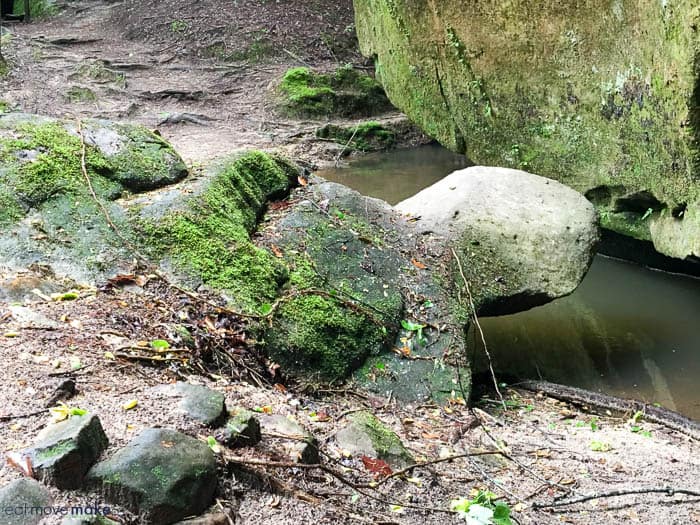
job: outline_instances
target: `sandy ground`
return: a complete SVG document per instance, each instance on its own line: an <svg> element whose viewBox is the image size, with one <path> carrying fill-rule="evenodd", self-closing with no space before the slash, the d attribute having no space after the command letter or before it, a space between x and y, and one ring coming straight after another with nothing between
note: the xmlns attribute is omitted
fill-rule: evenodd
<svg viewBox="0 0 700 525"><path fill-rule="evenodd" d="M651 493L596 499L577 504L545 509L533 507L616 490L673 488L700 491L700 451L696 441L643 420L635 433L626 419L594 416L551 399L509 389L510 408L505 413L494 399L481 400L475 413L460 404L415 406L353 390L316 391L302 385L279 386L281 378L269 376L264 362L245 341L245 324L239 319L221 318L207 305L153 281L142 288L82 291L77 301L55 302L31 296L26 306L47 318L28 325L16 322L6 304L0 304L0 417L0 434L0 451L11 451L27 446L49 421L47 413L22 417L44 409L55 388L70 374L76 378L79 394L67 402L98 414L109 437L111 453L147 426L168 426L204 438L212 432L173 414L172 407L149 391L152 386L184 379L224 391L228 404L293 416L321 440L323 462L342 479L321 470L254 466L254 477L243 475L240 467L222 458L218 504L235 522L252 524L329 523L463 524L465 520L449 511L450 501L487 487L510 505L516 524L595 523L700 524L700 497ZM307 63L326 69L357 57L354 49L335 49L326 42L340 40L352 23L350 2L248 2L238 11L218 7L223 2L167 0L140 12L137 2L70 2L65 13L51 20L12 26L12 43L4 48L14 67L2 83L1 99L24 111L60 116L92 116L137 122L159 129L193 166L242 148L276 148L314 163L323 156L323 147L308 136L320 122L287 120L271 113L269 84L288 67ZM417 466L407 479L395 478L376 488L362 487L374 478L358 458L346 458L332 438L353 410L369 408L400 435L419 463L472 451L492 453ZM164 363L138 360L122 347L162 338L185 351L172 326L185 322L196 335L197 349ZM258 446L232 453L263 461L283 459L281 439L267 435ZM57 502L75 504L99 501L98 495L53 491ZM123 76L105 80L84 75L83 66L98 63ZM70 101L70 87L89 88L97 95L94 101ZM169 115L197 114L204 124L166 122ZM0 471L0 486L21 475L5 463ZM206 56L219 41L234 60ZM269 50L259 58L250 46L263 41ZM114 509L123 523L139 523L120 509ZM136 398L138 406L126 412L121 405Z"/></svg>

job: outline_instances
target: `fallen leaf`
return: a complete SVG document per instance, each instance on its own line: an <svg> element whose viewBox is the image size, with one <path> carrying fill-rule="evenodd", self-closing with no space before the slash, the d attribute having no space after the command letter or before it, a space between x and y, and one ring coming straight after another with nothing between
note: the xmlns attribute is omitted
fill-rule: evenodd
<svg viewBox="0 0 700 525"><path fill-rule="evenodd" d="M69 292L59 293L53 293L50 297L52 301L67 301L74 300L78 299L79 295L76 291L70 291Z"/></svg>
<svg viewBox="0 0 700 525"><path fill-rule="evenodd" d="M298 176L297 180L300 185L300 186L304 187L308 185L308 179L305 178L301 176Z"/></svg>
<svg viewBox="0 0 700 525"><path fill-rule="evenodd" d="M283 256L283 254L281 250L276 245L272 244L270 247L270 248L274 255L278 258L282 258Z"/></svg>
<svg viewBox="0 0 700 525"><path fill-rule="evenodd" d="M393 472L390 466L383 460L369 457L364 455L360 457L360 458L365 468L369 471L376 475L374 477L385 477L390 476Z"/></svg>
<svg viewBox="0 0 700 525"><path fill-rule="evenodd" d="M126 410L130 410L134 408L138 405L138 400L136 399L132 399L122 405L122 409L126 411Z"/></svg>
<svg viewBox="0 0 700 525"><path fill-rule="evenodd" d="M5 333L4 332L4 337L9 338L15 338L19 336L19 334L18 332L10 331Z"/></svg>
<svg viewBox="0 0 700 525"><path fill-rule="evenodd" d="M115 357L113 353L108 351L104 352L104 357L109 360L115 360Z"/></svg>
<svg viewBox="0 0 700 525"><path fill-rule="evenodd" d="M413 258L411 261L411 262L416 268L421 269L426 269L427 267L426 265L417 260L418 259Z"/></svg>

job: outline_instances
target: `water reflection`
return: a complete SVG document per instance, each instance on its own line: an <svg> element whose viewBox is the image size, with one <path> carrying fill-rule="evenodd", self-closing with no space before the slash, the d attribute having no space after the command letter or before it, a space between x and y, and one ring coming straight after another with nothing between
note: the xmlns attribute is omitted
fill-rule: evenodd
<svg viewBox="0 0 700 525"><path fill-rule="evenodd" d="M700 318L700 280L653 271L628 263L598 256L589 273L574 294L533 310L499 318L484 318L481 322L497 371L521 378L539 378L658 403L700 420L700 389L696 380L700 375L700 351L698 322ZM484 369L483 352L478 351L475 359L477 369Z"/></svg>

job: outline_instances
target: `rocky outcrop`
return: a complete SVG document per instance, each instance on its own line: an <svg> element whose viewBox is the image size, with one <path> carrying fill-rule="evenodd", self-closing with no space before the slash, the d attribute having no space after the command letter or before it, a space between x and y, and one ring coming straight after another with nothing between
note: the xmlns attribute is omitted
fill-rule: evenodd
<svg viewBox="0 0 700 525"><path fill-rule="evenodd" d="M677 258L700 257L700 176L697 146L700 118L697 58L700 42L696 29L700 15L695 4L676 0L644 3L622 0L616 2L520 3L497 1L464 3L459 1L354 0L357 30L364 55L375 57L377 74L391 101L430 134L451 149L467 154L477 164L518 168L559 180L585 194L600 210L602 226L636 238L652 240L657 250Z"/></svg>
<svg viewBox="0 0 700 525"><path fill-rule="evenodd" d="M454 247L459 259L459 265L453 269L452 280L460 286L463 278L468 279L478 315L505 315L540 305L573 292L585 275L592 261L598 239L597 217L593 206L575 191L555 181L517 170L476 166L455 172L412 197L398 204L395 208L416 218L416 227L421 234L433 233L444 239L448 245Z"/></svg>

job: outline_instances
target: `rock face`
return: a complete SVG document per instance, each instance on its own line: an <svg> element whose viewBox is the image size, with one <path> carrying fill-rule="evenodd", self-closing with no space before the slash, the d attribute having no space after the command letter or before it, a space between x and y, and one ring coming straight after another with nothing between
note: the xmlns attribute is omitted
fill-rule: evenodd
<svg viewBox="0 0 700 525"><path fill-rule="evenodd" d="M354 455L363 455L383 460L395 468L403 468L416 462L405 447L398 436L371 413L364 411L351 415L351 423L342 429L335 437L339 447Z"/></svg>
<svg viewBox="0 0 700 525"><path fill-rule="evenodd" d="M641 239L652 240L659 251L678 258L700 256L700 167L697 147L700 119L697 56L700 40L697 28L700 16L695 3L678 0L637 2L632 0L552 3L540 1L516 4L502 0L464 3L458 0L354 0L357 30L363 54L376 58L377 77L383 84L391 101L427 132L449 148L467 154L475 163L523 169L559 180L585 194L599 208L603 227Z"/></svg>
<svg viewBox="0 0 700 525"><path fill-rule="evenodd" d="M164 429L146 429L122 449L106 460L95 465L88 474L88 481L101 490L108 500L124 506L140 517L140 523L159 524L172 523L187 516L197 515L209 506L216 488L216 462L212 451L205 443L175 431Z"/></svg>
<svg viewBox="0 0 700 525"><path fill-rule="evenodd" d="M48 490L40 483L32 479L24 478L12 482L6 486L0 489L0 508L3 511L2 520L3 525L36 525L42 521L44 515L40 510L51 505L51 497ZM7 509L16 509L38 509L34 512L26 512L10 514Z"/></svg>
<svg viewBox="0 0 700 525"><path fill-rule="evenodd" d="M445 238L448 245L455 247L464 273L470 284L478 315L502 315L527 309L571 293L583 279L592 261L598 239L597 217L593 206L575 191L555 181L517 170L476 166L455 172L409 199L397 204L396 209L418 218L417 227L421 233L431 232ZM458 287L463 279L457 266L452 275Z"/></svg>
<svg viewBox="0 0 700 525"><path fill-rule="evenodd" d="M21 454L30 458L34 476L43 481L52 484L61 489L75 489L80 487L84 476L108 445L108 440L97 416L88 414L81 416L73 416L66 420L46 427L39 435L35 444Z"/></svg>

